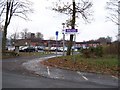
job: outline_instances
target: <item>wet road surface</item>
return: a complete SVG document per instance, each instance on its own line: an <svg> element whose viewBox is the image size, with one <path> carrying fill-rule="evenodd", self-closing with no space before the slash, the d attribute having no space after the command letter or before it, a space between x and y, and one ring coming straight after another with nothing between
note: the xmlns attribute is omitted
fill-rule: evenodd
<svg viewBox="0 0 120 90"><path fill-rule="evenodd" d="M88 73L77 71L72 71L64 70L56 68L54 68L46 66L40 64L40 61L45 60L47 60L48 57L52 57L51 56L50 54L47 58L41 57L23 57L11 59L7 59L3 60L3 88L117 88L118 86L118 78L111 76L96 74L92 73Z"/></svg>

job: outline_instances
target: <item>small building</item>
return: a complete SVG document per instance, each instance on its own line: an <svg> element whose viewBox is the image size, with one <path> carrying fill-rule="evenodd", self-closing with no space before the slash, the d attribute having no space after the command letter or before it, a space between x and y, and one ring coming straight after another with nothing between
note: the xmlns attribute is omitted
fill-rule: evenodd
<svg viewBox="0 0 120 90"><path fill-rule="evenodd" d="M91 47L95 47L100 45L100 42L94 41L85 41L87 42L83 41L85 42L76 42L75 47L79 47L80 49L80 47L84 48Z"/></svg>

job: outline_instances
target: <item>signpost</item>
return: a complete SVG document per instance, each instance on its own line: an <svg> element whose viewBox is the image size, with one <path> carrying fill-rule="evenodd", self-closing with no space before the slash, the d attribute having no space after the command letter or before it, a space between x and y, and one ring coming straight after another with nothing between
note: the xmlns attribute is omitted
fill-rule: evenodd
<svg viewBox="0 0 120 90"><path fill-rule="evenodd" d="M57 58L57 53L58 47L57 43L58 37L58 31L56 31L55 35L56 33L56 56Z"/></svg>
<svg viewBox="0 0 120 90"><path fill-rule="evenodd" d="M74 55L75 48L76 36L77 32L78 34L78 29L66 29L65 32L67 34L73 34L74 36L74 48L73 51L74 49L73 53ZM76 61L75 60L75 56L73 57L74 59L74 66Z"/></svg>
<svg viewBox="0 0 120 90"><path fill-rule="evenodd" d="M56 35L58 38L58 31L56 31Z"/></svg>
<svg viewBox="0 0 120 90"><path fill-rule="evenodd" d="M67 34L74 34L78 33L78 29L66 29L65 32Z"/></svg>
<svg viewBox="0 0 120 90"><path fill-rule="evenodd" d="M65 49L64 51L65 45L65 32L64 27L65 29L65 23L62 23L63 27L62 33L63 35L63 56L65 56Z"/></svg>

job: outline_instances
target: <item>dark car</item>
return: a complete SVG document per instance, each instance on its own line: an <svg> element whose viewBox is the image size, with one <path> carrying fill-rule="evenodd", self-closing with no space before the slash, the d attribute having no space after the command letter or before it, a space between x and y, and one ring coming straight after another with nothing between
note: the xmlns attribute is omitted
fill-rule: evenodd
<svg viewBox="0 0 120 90"><path fill-rule="evenodd" d="M36 51L34 47L28 47L21 49L20 52L35 52Z"/></svg>

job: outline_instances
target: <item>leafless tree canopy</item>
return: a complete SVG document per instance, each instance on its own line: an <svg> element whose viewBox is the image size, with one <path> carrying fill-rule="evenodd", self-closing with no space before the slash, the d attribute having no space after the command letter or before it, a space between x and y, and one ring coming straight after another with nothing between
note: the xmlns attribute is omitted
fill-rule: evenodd
<svg viewBox="0 0 120 90"><path fill-rule="evenodd" d="M2 40L2 51L4 52L5 51L6 41L7 31L8 25L9 25L11 20L13 16L16 16L22 18L26 20L28 20L27 14L31 13L32 11L31 7L32 3L30 1L26 0L0 0L0 8L1 6L0 13L0 22L3 20L4 20L5 24L4 22L4 30ZM1 19L2 17L3 19Z"/></svg>
<svg viewBox="0 0 120 90"><path fill-rule="evenodd" d="M90 22L91 21L89 17L92 16L93 11L92 10L91 8L93 4L91 4L93 3L89 1L91 0L77 0L79 1L75 3L75 8L76 18L78 18L82 17L86 22ZM71 16L73 12L72 6L72 2L71 4L69 0L69 2L63 2L60 0L59 3L57 2L54 3L55 6L52 8L53 10L59 12L59 13L63 13L68 15ZM67 23L70 23L71 22L70 18L68 21L67 19Z"/></svg>
<svg viewBox="0 0 120 90"><path fill-rule="evenodd" d="M65 0L64 1L63 3L62 0L59 0L59 3L57 2L53 4L55 5L52 9L52 10L57 11L57 12L67 14L70 18L67 20L66 21L67 27L71 26L72 29L75 29L76 22L76 18L80 18L81 17L85 20L83 21L90 22L90 19L87 17L92 16L92 12L91 8L93 4L92 3L91 1L87 0L70 0L73 2L69 3L70 1L65 2ZM72 44L73 40L73 36L71 33L70 37L70 41L68 45L67 55L70 55L71 51L71 49L73 42Z"/></svg>
<svg viewBox="0 0 120 90"><path fill-rule="evenodd" d="M118 15L120 15L120 8L118 2L118 0L109 0L109 2L107 2L107 4L106 8L108 11L109 15L107 17L108 20L110 20L118 25L120 25L120 23L118 21Z"/></svg>
<svg viewBox="0 0 120 90"><path fill-rule="evenodd" d="M28 20L27 14L33 12L33 10L31 8L32 3L30 1L26 0L0 0L0 20L4 20L6 18L4 17L7 12L8 16L8 19L9 17L8 22L9 24L10 21L12 16L17 16L26 20Z"/></svg>
<svg viewBox="0 0 120 90"><path fill-rule="evenodd" d="M39 32L38 32L35 34L36 38L40 38L43 39L43 34Z"/></svg>
<svg viewBox="0 0 120 90"><path fill-rule="evenodd" d="M0 3L0 23L3 22L2 17L3 12L5 9L5 4L4 0L1 0Z"/></svg>
<svg viewBox="0 0 120 90"><path fill-rule="evenodd" d="M9 38L12 40L17 40L19 37L19 33L17 31L15 32L12 34L11 34Z"/></svg>

